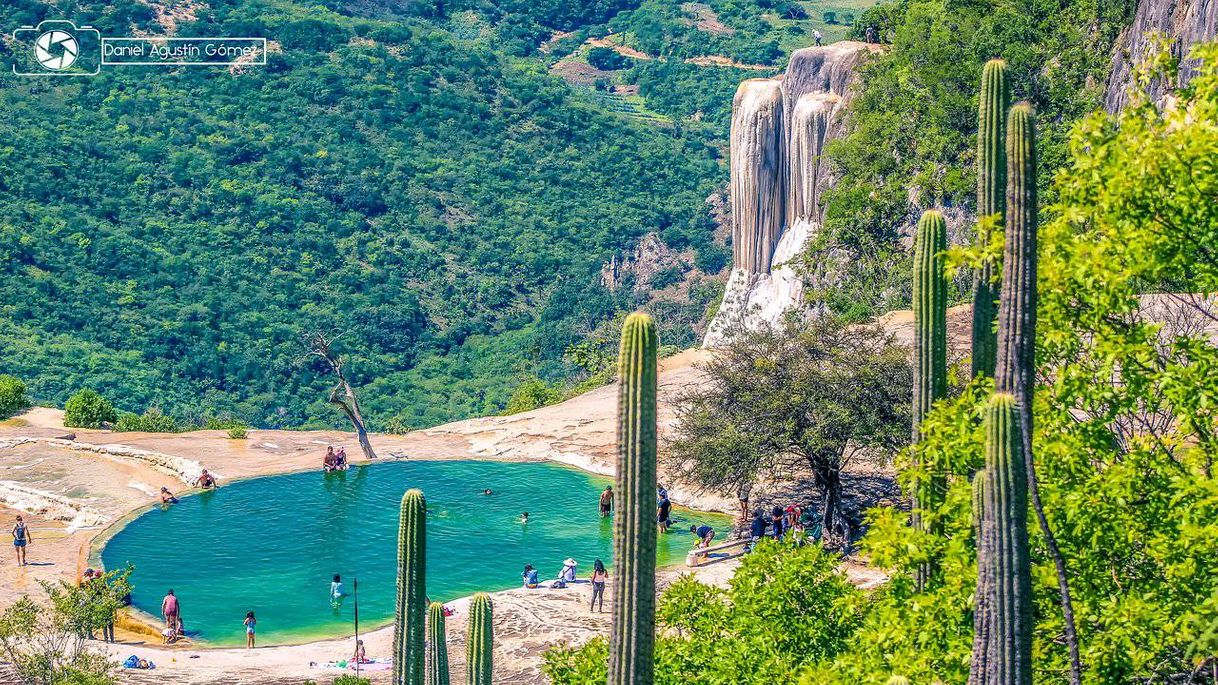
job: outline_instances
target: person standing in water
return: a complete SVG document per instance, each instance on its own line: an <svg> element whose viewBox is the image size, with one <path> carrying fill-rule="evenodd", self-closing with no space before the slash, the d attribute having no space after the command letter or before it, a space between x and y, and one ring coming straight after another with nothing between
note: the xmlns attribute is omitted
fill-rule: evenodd
<svg viewBox="0 0 1218 685"><path fill-rule="evenodd" d="M244 621L247 638L247 649L253 649L255 645L255 633L256 619L253 611L248 611Z"/></svg>
<svg viewBox="0 0 1218 685"><path fill-rule="evenodd" d="M660 533L666 533L670 524L671 503L666 494L660 501L657 506L657 524Z"/></svg>
<svg viewBox="0 0 1218 685"><path fill-rule="evenodd" d="M590 604L590 612L595 609L598 613L603 613L603 607L604 595L608 574L602 560L596 559L594 563L594 569L591 577L592 593Z"/></svg>
<svg viewBox="0 0 1218 685"><path fill-rule="evenodd" d="M23 520L22 516L18 515L12 530L13 542L18 566L23 566L27 565L26 552L28 545L32 543L32 538L29 530Z"/></svg>
<svg viewBox="0 0 1218 685"><path fill-rule="evenodd" d="M601 493L599 501L599 508L600 516L603 518L609 517L612 511L614 495L613 493L612 486L607 486Z"/></svg>
<svg viewBox="0 0 1218 685"><path fill-rule="evenodd" d="M211 489L216 487L216 482L214 477L204 468L196 482L196 487L203 489Z"/></svg>
<svg viewBox="0 0 1218 685"><path fill-rule="evenodd" d="M172 633L177 633L180 623L180 605L178 599L175 595L173 589L169 589L162 603L162 613L166 624L166 628Z"/></svg>
<svg viewBox="0 0 1218 685"><path fill-rule="evenodd" d="M345 595L345 591L342 583L340 574L334 574L330 588L330 597L332 602L339 602Z"/></svg>

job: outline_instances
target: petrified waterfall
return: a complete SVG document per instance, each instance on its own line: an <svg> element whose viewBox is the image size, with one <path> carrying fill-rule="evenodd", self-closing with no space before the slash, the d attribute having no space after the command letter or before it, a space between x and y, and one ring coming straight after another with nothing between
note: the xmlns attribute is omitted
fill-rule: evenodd
<svg viewBox="0 0 1218 685"><path fill-rule="evenodd" d="M752 328L779 321L785 312L803 303L803 282L788 262L799 255L820 224L823 211L821 196L830 180L823 153L826 142L840 134L837 114L846 104L856 65L876 46L845 40L829 46L804 48L793 53L785 74L774 78L745 80L734 97L730 142L730 186L732 217L733 267L720 308L709 328L703 345L711 347L721 344L736 326Z"/></svg>
<svg viewBox="0 0 1218 685"><path fill-rule="evenodd" d="M779 82L772 79L749 79L740 84L734 99L730 139L731 158L730 193L733 221L733 265L750 273L766 273L770 270L772 253L783 226L786 189L783 96Z"/></svg>

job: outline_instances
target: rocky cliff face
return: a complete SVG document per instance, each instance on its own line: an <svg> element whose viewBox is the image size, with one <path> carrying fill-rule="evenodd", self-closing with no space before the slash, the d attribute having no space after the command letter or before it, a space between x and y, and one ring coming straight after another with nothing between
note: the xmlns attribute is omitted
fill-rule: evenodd
<svg viewBox="0 0 1218 685"><path fill-rule="evenodd" d="M1118 39L1114 52L1112 69L1105 97L1105 109L1114 114L1127 104L1134 69L1143 63L1153 44L1155 33L1163 33L1167 38L1173 55L1182 59L1175 80L1159 80L1150 85L1148 96L1157 103L1171 88L1185 85L1195 75L1196 63L1184 58L1194 44L1215 39L1218 23L1218 0L1140 0L1132 23Z"/></svg>
<svg viewBox="0 0 1218 685"><path fill-rule="evenodd" d="M805 245L818 232L823 212L820 196L830 182L827 163L823 156L825 144L840 134L840 113L847 105L855 69L876 46L845 40L828 46L804 48L793 53L785 74L773 79L749 79L741 84L734 99L730 146L733 267L719 311L710 325L704 343L709 348L723 343L730 330L740 325L751 328L778 321L790 308L803 304L803 282L788 263L801 254Z"/></svg>

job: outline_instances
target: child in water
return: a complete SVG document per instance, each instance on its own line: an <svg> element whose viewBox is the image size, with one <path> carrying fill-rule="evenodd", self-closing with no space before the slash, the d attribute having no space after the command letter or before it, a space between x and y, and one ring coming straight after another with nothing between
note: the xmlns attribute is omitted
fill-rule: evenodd
<svg viewBox="0 0 1218 685"><path fill-rule="evenodd" d="M256 619L253 611L248 611L244 621L247 637L247 649L253 649L255 645L255 633Z"/></svg>

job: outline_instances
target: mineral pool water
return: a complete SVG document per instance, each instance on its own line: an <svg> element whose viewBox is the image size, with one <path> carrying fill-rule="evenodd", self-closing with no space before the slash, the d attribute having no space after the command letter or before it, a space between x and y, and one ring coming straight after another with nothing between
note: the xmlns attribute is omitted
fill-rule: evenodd
<svg viewBox="0 0 1218 685"><path fill-rule="evenodd" d="M354 628L353 582L357 579L361 632L393 620L399 503L405 490L419 487L428 499L426 592L433 601L447 601L476 592L518 587L524 564L533 564L546 588L569 556L577 560L580 579L587 577L597 557L612 567L612 523L598 515L598 495L611 480L555 464L464 461L391 461L338 473L306 472L249 479L182 499L179 504L148 510L114 535L101 551L107 570L133 564L134 606L159 618L162 597L171 587L179 598L187 635L216 646L243 645L245 612L256 611L259 645L286 644L351 634ZM729 517L675 508L670 533L659 536L658 565L679 564L695 541L688 525L708 523L725 535ZM347 596L339 602L330 601L332 575L340 573ZM519 523L524 511L530 514L528 524ZM541 592L587 592L580 590L537 590Z"/></svg>

